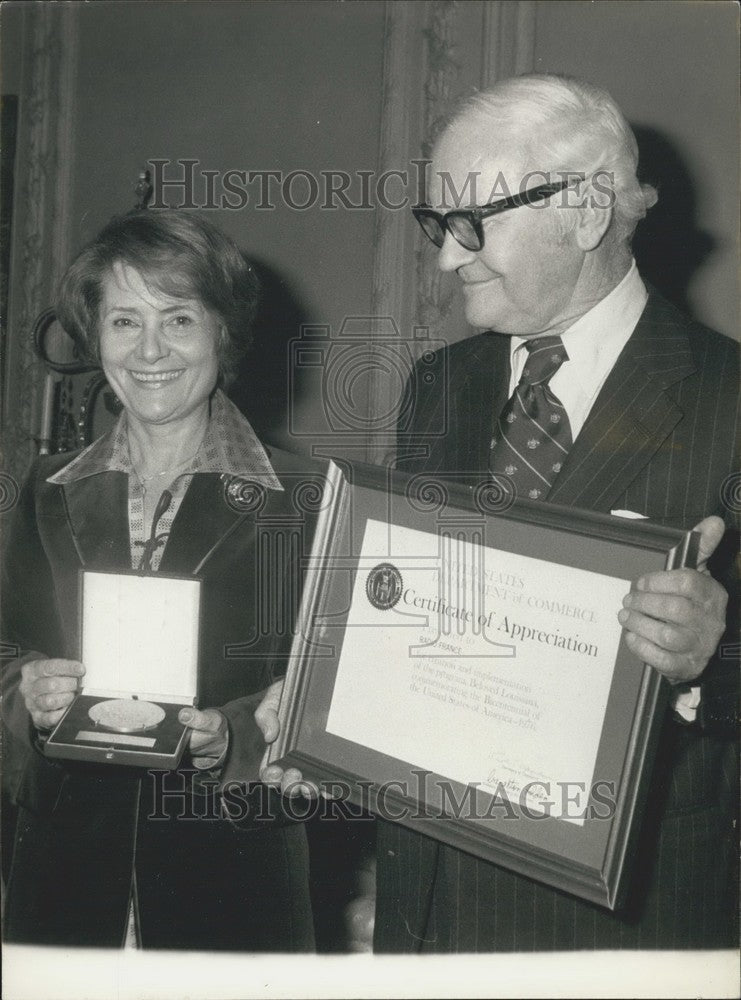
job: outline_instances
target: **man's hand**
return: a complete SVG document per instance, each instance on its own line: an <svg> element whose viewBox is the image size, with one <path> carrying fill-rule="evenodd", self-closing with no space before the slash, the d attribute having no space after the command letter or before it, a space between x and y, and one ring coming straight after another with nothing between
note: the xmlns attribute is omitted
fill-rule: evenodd
<svg viewBox="0 0 741 1000"><path fill-rule="evenodd" d="M642 576L624 599L618 618L626 631L626 642L633 653L668 678L671 683L691 682L701 674L715 650L725 628L727 593L709 574L705 564L717 547L724 533L724 522L718 517L707 517L693 529L701 534L697 569L682 568L668 571L659 571Z"/></svg>
<svg viewBox="0 0 741 1000"><path fill-rule="evenodd" d="M189 737L189 751L196 767L205 767L214 766L226 751L228 744L228 723L226 718L219 710L211 708L200 711L193 708L182 708L179 713L178 718L180 722L191 730Z"/></svg>
<svg viewBox="0 0 741 1000"><path fill-rule="evenodd" d="M301 772L295 768L290 768L285 771L278 765L268 763L269 749L266 749L260 769L260 777L264 784L277 789L290 797L301 794L308 798L316 797L318 793L315 785L304 781ZM283 680L279 679L268 688L262 701L254 713L256 722L263 734L266 744L271 744L276 740L280 732L278 712L283 686Z"/></svg>
<svg viewBox="0 0 741 1000"><path fill-rule="evenodd" d="M21 668L21 681L19 689L35 727L40 730L51 730L59 721L78 693L80 680L85 672L83 665L79 662L66 659L46 659L27 662Z"/></svg>

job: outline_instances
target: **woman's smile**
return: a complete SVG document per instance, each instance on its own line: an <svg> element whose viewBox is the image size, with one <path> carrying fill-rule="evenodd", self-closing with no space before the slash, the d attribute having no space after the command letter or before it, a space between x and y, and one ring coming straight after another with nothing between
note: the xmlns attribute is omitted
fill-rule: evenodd
<svg viewBox="0 0 741 1000"><path fill-rule="evenodd" d="M179 378L185 370L184 367L176 370L157 372L147 372L143 371L129 370L129 375L139 383L148 388L159 388Z"/></svg>

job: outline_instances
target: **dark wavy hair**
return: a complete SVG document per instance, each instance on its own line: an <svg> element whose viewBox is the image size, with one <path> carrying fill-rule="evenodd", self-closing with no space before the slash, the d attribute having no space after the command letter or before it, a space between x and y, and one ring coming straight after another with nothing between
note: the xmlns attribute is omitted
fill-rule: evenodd
<svg viewBox="0 0 741 1000"><path fill-rule="evenodd" d="M260 287L255 271L233 241L214 226L195 214L172 210L145 210L114 217L74 260L61 280L56 305L57 318L75 343L82 360L100 365L99 338L99 316L103 282L116 263L125 263L136 269L148 285L173 298L195 298L217 315L225 330L218 344L220 384L229 384L235 377L239 361L252 343L252 325L258 305Z"/></svg>

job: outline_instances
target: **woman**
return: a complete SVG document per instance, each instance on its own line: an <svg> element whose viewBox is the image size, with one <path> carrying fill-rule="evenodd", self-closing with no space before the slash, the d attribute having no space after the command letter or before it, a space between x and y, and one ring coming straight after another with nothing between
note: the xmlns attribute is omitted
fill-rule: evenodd
<svg viewBox="0 0 741 1000"><path fill-rule="evenodd" d="M305 835L256 784L237 797L239 823L227 817L215 789L228 777L257 782L262 740L252 715L290 639L296 580L296 546L280 544L283 531L311 533L305 511L298 518L285 484L297 473L296 460L277 452L269 456L247 422L222 391L247 346L258 293L258 281L234 244L212 226L188 213L143 211L113 220L75 260L62 281L57 314L84 357L99 361L124 410L113 429L75 457L60 455L39 459L22 494L7 554L3 636L22 651L6 672L4 706L19 817L5 911L6 939L59 945L120 946L135 932L143 947L249 950L308 950L313 944ZM85 665L72 660L79 614L76 580L81 567L107 571L141 569L202 578L199 687L202 710L182 709L179 720L190 729L189 744L179 772L159 773L109 765L52 761L43 754L43 743L84 683ZM266 572L277 604L265 613Z"/></svg>

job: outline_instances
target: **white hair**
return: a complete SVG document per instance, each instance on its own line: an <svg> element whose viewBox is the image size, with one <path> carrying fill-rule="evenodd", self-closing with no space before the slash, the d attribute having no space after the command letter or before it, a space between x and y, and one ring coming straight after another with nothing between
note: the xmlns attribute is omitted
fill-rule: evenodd
<svg viewBox="0 0 741 1000"><path fill-rule="evenodd" d="M599 87L570 77L542 74L529 74L500 81L490 90L476 93L460 106L445 132L475 134L485 151L487 142L496 144L491 151L494 156L504 154L509 162L515 156L525 171L541 171L553 176L567 172L585 174L587 178L599 173L603 181L608 178L614 195L614 224L619 238L629 240L638 222L657 201L656 189L637 179L638 151L634 134L612 97Z"/></svg>

